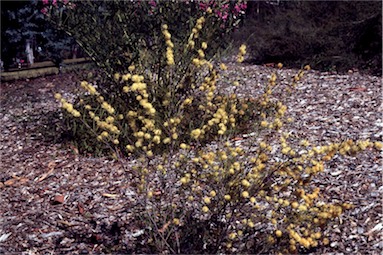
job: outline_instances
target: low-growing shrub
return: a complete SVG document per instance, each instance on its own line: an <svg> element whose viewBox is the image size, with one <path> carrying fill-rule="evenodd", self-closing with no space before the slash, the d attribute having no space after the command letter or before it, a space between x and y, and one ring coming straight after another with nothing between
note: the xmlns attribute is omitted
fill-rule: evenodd
<svg viewBox="0 0 383 255"><path fill-rule="evenodd" d="M275 148L263 141L259 142L254 141L254 146L244 149L228 142L221 148L195 150L189 148L180 151L174 161L169 159L170 155L163 157L158 161L148 161L143 165L137 166L137 171L142 173L140 189L142 195L136 200L141 201L141 207L139 220L145 222L148 247L153 246L152 252L191 253L216 253L221 252L238 253L271 253L276 252L289 253L299 253L313 251L321 245L327 245L329 241L325 234L329 224L345 210L353 207L350 203L334 204L321 202L321 190L311 184L311 179L324 170L325 162L337 153L352 153L375 145L367 141L354 142L348 141L321 146L307 146L307 152L298 155L297 148L287 147L283 141Z"/></svg>

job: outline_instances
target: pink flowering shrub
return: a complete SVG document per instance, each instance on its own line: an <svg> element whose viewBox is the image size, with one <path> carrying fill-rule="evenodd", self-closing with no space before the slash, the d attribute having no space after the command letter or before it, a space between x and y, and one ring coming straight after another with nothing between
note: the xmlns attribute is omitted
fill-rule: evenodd
<svg viewBox="0 0 383 255"><path fill-rule="evenodd" d="M245 11L247 7L247 3L245 2L240 1L236 2L228 1L219 1L219 2L212 0L208 1L204 1L199 3L199 7L200 9L206 11L210 7L213 11L214 9L214 14L220 19L224 21L227 21L231 15L232 15L234 19L236 19L241 16L245 14Z"/></svg>

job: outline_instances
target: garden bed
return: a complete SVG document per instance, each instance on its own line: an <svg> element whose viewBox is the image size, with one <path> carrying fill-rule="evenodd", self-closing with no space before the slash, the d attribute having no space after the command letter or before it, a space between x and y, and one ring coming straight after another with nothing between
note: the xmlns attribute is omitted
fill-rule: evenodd
<svg viewBox="0 0 383 255"><path fill-rule="evenodd" d="M1 83L1 106L0 115L2 130L0 134L0 184L2 205L0 209L0 253L44 254L51 253L145 253L145 243L140 243L141 228L131 223L134 204L134 189L131 185L133 159L129 159L124 166L118 162L107 158L95 158L89 155L79 155L74 147L62 137L60 131L59 106L53 96L56 91L71 98L79 87L78 77L70 73L13 82ZM373 141L382 141L381 77L370 76L357 73L342 75L309 71L293 95L286 103L290 117L295 120L286 127L292 135L304 138L316 144L342 141L346 139L369 139ZM383 189L381 174L382 154L369 150L356 157L335 158L326 165L325 171L315 181L323 192L325 200L354 203L355 208L344 213L334 228L329 230L330 244L317 250L316 254L334 253L379 254L383 248L382 235L382 205L381 200ZM298 70L278 69L252 65L228 64L227 75L240 78L245 84L237 89L238 95L258 95L262 84L273 71L288 82ZM246 148L246 141L251 133L238 135L237 144ZM220 90L231 92L234 87L226 86Z"/></svg>

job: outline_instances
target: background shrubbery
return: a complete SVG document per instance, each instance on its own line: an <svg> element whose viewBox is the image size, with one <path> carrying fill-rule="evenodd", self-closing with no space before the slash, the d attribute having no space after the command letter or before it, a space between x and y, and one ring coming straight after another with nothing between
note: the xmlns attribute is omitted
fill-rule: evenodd
<svg viewBox="0 0 383 255"><path fill-rule="evenodd" d="M233 35L234 41L246 41L251 51L250 62L257 64L283 62L286 66L300 67L302 63L309 63L313 69L328 71L345 71L355 68L377 75L381 75L382 66L381 62L382 54L382 3L377 1L249 1L246 19L240 29Z"/></svg>

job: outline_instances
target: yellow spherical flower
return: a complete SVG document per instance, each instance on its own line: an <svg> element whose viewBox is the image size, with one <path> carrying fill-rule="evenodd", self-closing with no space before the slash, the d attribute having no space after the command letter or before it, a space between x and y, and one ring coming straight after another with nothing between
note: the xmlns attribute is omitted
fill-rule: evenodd
<svg viewBox="0 0 383 255"><path fill-rule="evenodd" d="M243 55L247 54L246 53L246 45L242 44L239 49L240 53Z"/></svg>
<svg viewBox="0 0 383 255"><path fill-rule="evenodd" d="M203 206L202 209L203 212L205 213L209 212L209 208L207 206Z"/></svg>
<svg viewBox="0 0 383 255"><path fill-rule="evenodd" d="M275 82L277 78L276 74L274 73L273 73L270 78L269 80L272 82Z"/></svg>
<svg viewBox="0 0 383 255"><path fill-rule="evenodd" d="M210 197L204 197L203 199L204 203L209 204L211 203L211 201Z"/></svg>
<svg viewBox="0 0 383 255"><path fill-rule="evenodd" d="M140 148L138 147L142 147L142 142L143 141L139 140L135 142L135 147Z"/></svg>
<svg viewBox="0 0 383 255"><path fill-rule="evenodd" d="M185 184L189 182L188 178L184 177L183 176L180 180L182 184Z"/></svg>
<svg viewBox="0 0 383 255"><path fill-rule="evenodd" d="M200 49L196 52L198 52L200 58L204 58L205 56L205 52L204 54L203 50Z"/></svg>
<svg viewBox="0 0 383 255"><path fill-rule="evenodd" d="M164 29L163 34L166 40L170 40L171 39L171 35L166 29L165 31Z"/></svg>
<svg viewBox="0 0 383 255"><path fill-rule="evenodd" d="M282 235L282 231L280 230L276 230L275 233L277 237L281 237Z"/></svg>
<svg viewBox="0 0 383 255"><path fill-rule="evenodd" d="M207 49L207 43L206 42L202 42L201 47L203 49Z"/></svg>
<svg viewBox="0 0 383 255"><path fill-rule="evenodd" d="M122 76L122 80L124 81L128 81L131 77L131 74L126 74Z"/></svg>
<svg viewBox="0 0 383 255"><path fill-rule="evenodd" d="M268 126L268 122L266 121L261 121L260 125L262 126L260 127L267 127Z"/></svg>
<svg viewBox="0 0 383 255"><path fill-rule="evenodd" d="M201 24L205 22L205 17L201 16L203 17L201 17L197 20L197 24Z"/></svg>
<svg viewBox="0 0 383 255"><path fill-rule="evenodd" d="M193 98L188 98L186 99L185 99L183 103L184 105L188 105L192 103Z"/></svg>
<svg viewBox="0 0 383 255"><path fill-rule="evenodd" d="M192 49L194 49L195 43L193 40L191 40L189 41L187 46Z"/></svg>
<svg viewBox="0 0 383 255"><path fill-rule="evenodd" d="M128 68L129 71L131 72L135 70L135 66L134 65L130 65ZM129 76L129 78L130 78L130 77Z"/></svg>
<svg viewBox="0 0 383 255"><path fill-rule="evenodd" d="M248 180L244 179L241 181L241 182L243 186L248 187L250 186L250 182Z"/></svg>
<svg viewBox="0 0 383 255"><path fill-rule="evenodd" d="M152 140L154 143L159 144L161 140L160 137L161 136L155 135Z"/></svg>
<svg viewBox="0 0 383 255"><path fill-rule="evenodd" d="M173 222L175 225L179 225L180 224L180 220L178 218L174 218L173 221Z"/></svg>
<svg viewBox="0 0 383 255"><path fill-rule="evenodd" d="M75 110L73 110L72 113L73 116L76 117L80 117L81 115L79 111Z"/></svg>
<svg viewBox="0 0 383 255"><path fill-rule="evenodd" d="M167 46L171 48L174 48L174 44L169 40L167 40L166 43Z"/></svg>
<svg viewBox="0 0 383 255"><path fill-rule="evenodd" d="M60 100L62 97L60 93L57 93L54 95L55 99Z"/></svg>
<svg viewBox="0 0 383 255"><path fill-rule="evenodd" d="M374 147L379 150L382 150L383 146L383 143L381 142L376 141L375 143L374 141Z"/></svg>
<svg viewBox="0 0 383 255"><path fill-rule="evenodd" d="M242 195L243 198L248 198L249 196L249 192L247 191L243 191L241 195Z"/></svg>
<svg viewBox="0 0 383 255"><path fill-rule="evenodd" d="M200 60L196 58L195 57L192 61L192 62L195 66L199 66L200 64Z"/></svg>
<svg viewBox="0 0 383 255"><path fill-rule="evenodd" d="M227 70L227 66L223 63L222 64L221 62L220 67L222 70Z"/></svg>
<svg viewBox="0 0 383 255"><path fill-rule="evenodd" d="M229 195L225 195L224 198L226 201L230 201L231 200L231 196Z"/></svg>
<svg viewBox="0 0 383 255"><path fill-rule="evenodd" d="M194 137L192 138L197 139L201 134L201 130L200 129L196 129L191 132L191 137Z"/></svg>
<svg viewBox="0 0 383 255"><path fill-rule="evenodd" d="M233 232L229 234L229 238L231 239L235 239L237 236L238 235L234 232Z"/></svg>
<svg viewBox="0 0 383 255"><path fill-rule="evenodd" d="M114 122L115 121L114 117L110 116L108 116L105 121L110 124Z"/></svg>

